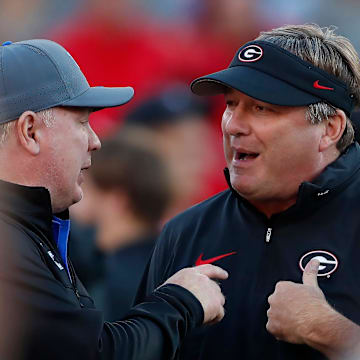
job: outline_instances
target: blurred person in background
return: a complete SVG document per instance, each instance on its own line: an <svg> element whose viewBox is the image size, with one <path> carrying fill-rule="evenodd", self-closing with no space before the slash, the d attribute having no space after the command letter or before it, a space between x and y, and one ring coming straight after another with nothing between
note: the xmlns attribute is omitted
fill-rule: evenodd
<svg viewBox="0 0 360 360"><path fill-rule="evenodd" d="M201 71L214 71L222 67L239 43L245 42L261 29L256 16L257 12L256 1L250 2L243 0L226 0L221 2L212 0L188 1L180 20L175 13L167 23L157 15L157 9L166 7L161 0L153 4L142 0L108 0L105 5L102 0L87 0L82 7L65 21L51 30L46 35L66 47L78 60L80 66L85 69L85 74L92 85L104 84L111 87L114 83L131 82L138 92L135 101L129 105L129 110L147 97L152 95L156 89L160 89L169 82L176 81L190 82ZM94 116L94 128L101 137L109 134L126 113L122 110L113 109ZM187 19L186 26L181 19ZM130 73L129 68L135 69Z"/></svg>
<svg viewBox="0 0 360 360"><path fill-rule="evenodd" d="M71 13L79 8L87 0L53 0L49 1L41 0L30 0L26 1L20 0L0 0L0 44L10 38L14 41L23 39L25 36L33 38L43 37L41 35L47 32L52 28L61 24Z"/></svg>
<svg viewBox="0 0 360 360"><path fill-rule="evenodd" d="M136 108L127 115L124 124L124 128L141 127L146 128L156 139L155 143L158 152L165 162L169 170L171 191L171 201L163 218L163 222L196 203L206 198L208 194L213 194L223 189L224 185L223 181L218 182L219 168L223 167L223 159L218 149L220 145L213 128L209 122L209 103L191 94L183 83L170 83L159 92L138 104Z"/></svg>
<svg viewBox="0 0 360 360"><path fill-rule="evenodd" d="M360 359L360 280L359 276L360 238L359 215L360 193L360 145L354 141L354 132L350 117L355 107L360 106L360 59L350 41L328 28L323 29L316 25L289 25L262 33L253 41L241 46L234 56L228 68L196 79L191 84L192 91L199 95L223 94L226 105L221 124L227 168L225 174L229 189L187 210L167 223L157 242L139 291L138 300L157 287L164 279L184 266L198 266L211 263L221 264L232 276L221 286L227 299L225 320L212 328L195 330L184 342L178 357L185 360L238 359L337 359Z"/></svg>
<svg viewBox="0 0 360 360"><path fill-rule="evenodd" d="M85 69L85 74L92 85L103 84L110 86L115 83L131 83L136 89L137 96L135 101L129 105L129 109L136 106L136 102L140 101L168 81L174 78L179 71L178 67L181 62L183 69L188 69L191 63L184 65L183 56L187 55L184 50L180 35L175 40L172 28L163 31L158 24L153 23L151 17L145 11L140 1L118 0L108 0L105 7L102 0L87 0L86 6L82 8L61 25L53 29L47 36L66 47L77 58L79 65ZM124 110L110 109L94 117L94 129L99 133L100 137L110 134L119 123L124 115Z"/></svg>
<svg viewBox="0 0 360 360"><path fill-rule="evenodd" d="M258 14L260 22L273 24L273 26L278 26L279 22L282 23L300 23L304 22L311 23L315 23L324 26L331 24L336 28L351 41L358 53L360 49L360 39L358 32L357 20L360 12L360 3L356 0L310 0L298 1L276 0L257 0L259 12ZM326 11L323 10L326 6Z"/></svg>
<svg viewBox="0 0 360 360"><path fill-rule="evenodd" d="M88 172L84 189L84 200L72 208L71 213L81 223L96 225L93 238L87 233L72 234L69 251L76 271L95 301L97 308L102 309L106 320L114 321L123 317L130 309L146 265L160 228L160 222L171 198L169 174L163 160L154 149L156 138L142 129L124 129L114 138L103 141L101 151L94 154L91 168Z"/></svg>
<svg viewBox="0 0 360 360"><path fill-rule="evenodd" d="M166 23L157 14L157 9L165 9L166 5L161 1L147 2L140 0L133 1L125 0L111 0L106 2L106 7L102 0L88 0L83 6L61 25L52 30L47 36L63 45L76 57L91 85L100 84L110 86L114 84L131 83L136 89L136 98L128 107L120 109L107 109L93 116L93 128L102 139L109 135L119 127L127 114L157 93L176 81L188 83L199 73L205 71L210 72L218 70L226 63L239 44L245 42L262 28L257 19L257 1L232 0L218 1L211 0L187 1L186 5L177 3L183 10L180 16L174 11L170 20ZM169 216L225 188L226 184L221 171L211 171L203 178L202 187L197 196L193 197L193 202L188 202L169 212ZM219 134L220 128L216 120L221 112L221 104L218 100L210 109L206 119L212 126L211 132ZM203 151L210 151L220 155L222 147L218 136L213 136L213 140ZM224 162L217 154L212 160L213 168L223 168ZM212 166L207 159L199 169ZM185 181L182 186L191 186L191 181ZM187 156L187 161L191 161L192 156ZM168 3L169 8L175 5ZM194 123L193 127L201 127ZM183 159L178 166L184 164ZM191 134L183 136L189 138ZM179 142L175 139L174 144Z"/></svg>
<svg viewBox="0 0 360 360"><path fill-rule="evenodd" d="M99 311L76 274L67 252L70 224L68 208L82 199L83 193L81 186L84 180L84 173L91 165L91 154L102 147L99 139L89 124L89 113L103 108L122 105L130 101L134 93L132 87L90 87L78 65L67 51L54 41L39 39L12 43L8 40L0 48L0 56L2 60L0 83L0 234L0 334L10 333L0 344L0 359L45 359L165 359L173 357L187 332L201 324L220 321L224 315L224 298L218 285L212 279L226 279L227 273L220 268L212 265L181 270L150 295L143 304L133 307L121 321L104 322L103 313ZM12 344L2 342L10 339Z"/></svg>

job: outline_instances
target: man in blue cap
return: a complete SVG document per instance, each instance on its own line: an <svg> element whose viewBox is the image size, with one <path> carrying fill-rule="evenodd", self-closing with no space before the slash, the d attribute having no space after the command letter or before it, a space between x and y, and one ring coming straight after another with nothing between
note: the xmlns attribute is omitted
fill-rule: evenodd
<svg viewBox="0 0 360 360"><path fill-rule="evenodd" d="M90 87L79 67L67 51L56 43L46 40L32 40L15 43L7 42L0 49L0 276L0 314L1 324L0 359L167 359L174 356L181 341L190 330L203 323L218 322L223 316L224 298L218 285L212 279L226 279L227 273L219 267L209 265L198 269L184 269L169 279L146 299L144 303L133 308L123 321L104 323L102 313L96 310L94 303L76 275L67 253L67 243L70 227L67 208L82 199L83 172L91 166L91 152L100 149L100 142L89 123L89 113L103 108L123 105L133 97L133 89L129 87L114 88Z"/></svg>
<svg viewBox="0 0 360 360"><path fill-rule="evenodd" d="M183 344L179 358L188 360L243 359L291 360L302 359L344 359L353 355L357 359L360 353L360 288L359 268L360 154L360 146L353 142L354 134L350 114L360 101L360 60L351 43L330 29L322 29L315 25L291 25L261 33L256 40L243 45L236 53L228 68L193 80L191 90L198 95L224 94L226 107L222 120L224 149L227 166L225 173L229 189L190 209L167 224L156 246L139 294L139 299L183 266L217 263L232 275L222 288L227 299L225 320L214 327L194 331Z"/></svg>

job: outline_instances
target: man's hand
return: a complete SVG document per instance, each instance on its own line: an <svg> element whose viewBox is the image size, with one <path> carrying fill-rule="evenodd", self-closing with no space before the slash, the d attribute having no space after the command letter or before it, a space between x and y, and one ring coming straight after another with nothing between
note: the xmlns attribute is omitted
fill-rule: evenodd
<svg viewBox="0 0 360 360"><path fill-rule="evenodd" d="M279 340L300 344L306 344L318 350L327 356L331 360L356 360L360 359L360 327L333 309L327 302L323 293L318 285L317 278L319 263L317 259L312 259L307 265L304 270L303 277L303 284L282 281L277 283L275 291L268 299L270 307L267 313L268 317L266 328L271 333Z"/></svg>
<svg viewBox="0 0 360 360"><path fill-rule="evenodd" d="M204 323L214 323L220 321L224 316L224 307L225 299L218 284L213 279L225 280L228 276L227 272L219 267L209 264L208 264L190 268L186 268L179 271L169 278L164 284L177 284L189 290L200 302L204 311Z"/></svg>
<svg viewBox="0 0 360 360"><path fill-rule="evenodd" d="M288 342L301 344L306 342L306 338L311 330L311 326L315 315L324 307L330 307L326 301L325 297L318 285L317 278L319 263L317 259L312 259L306 266L303 273L303 283L299 284L288 281L281 281L276 284L275 291L268 299L270 306L267 312L268 320L266 327L268 331L274 335L279 340L283 340Z"/></svg>

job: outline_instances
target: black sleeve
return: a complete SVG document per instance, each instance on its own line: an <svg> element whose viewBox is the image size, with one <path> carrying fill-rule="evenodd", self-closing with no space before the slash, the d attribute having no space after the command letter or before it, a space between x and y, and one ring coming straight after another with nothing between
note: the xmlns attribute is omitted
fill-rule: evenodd
<svg viewBox="0 0 360 360"><path fill-rule="evenodd" d="M104 346L107 348L107 353L122 354L122 359L147 359L151 360L170 359L174 358L178 350L180 343L184 338L186 334L197 326L201 325L203 321L203 313L202 306L192 294L180 286L170 284L161 287L146 298L144 302L132 308L123 321L105 324L102 337ZM127 339L125 346L123 339ZM105 356L104 359L113 358Z"/></svg>
<svg viewBox="0 0 360 360"><path fill-rule="evenodd" d="M80 308L73 300L73 290L65 287L53 275L43 260L38 248L33 244L32 240L19 231L14 231L10 236L0 239L0 335L0 358L13 360L38 359L96 359L153 360L170 359L175 356L180 343L188 331L201 324L203 320L203 311L200 303L188 290L176 285L168 285L161 287L147 296L143 303L133 307L124 320L112 323L104 323L101 311L89 308Z"/></svg>

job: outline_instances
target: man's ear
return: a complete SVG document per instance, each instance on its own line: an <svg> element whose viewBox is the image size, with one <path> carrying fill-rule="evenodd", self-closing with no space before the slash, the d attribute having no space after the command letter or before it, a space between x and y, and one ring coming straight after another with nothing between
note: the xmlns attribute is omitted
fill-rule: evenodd
<svg viewBox="0 0 360 360"><path fill-rule="evenodd" d="M346 126L346 117L345 113L341 110L337 108L335 116L330 116L328 120L324 122L324 132L320 141L319 148L320 151L324 151L334 145L339 141L345 130Z"/></svg>
<svg viewBox="0 0 360 360"><path fill-rule="evenodd" d="M32 155L37 155L40 151L40 145L39 140L40 136L41 128L44 124L42 120L35 112L31 111L25 111L19 118L16 123L15 127L17 136L22 147L28 152Z"/></svg>

